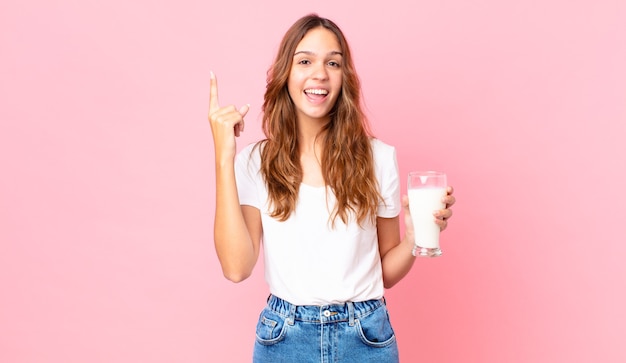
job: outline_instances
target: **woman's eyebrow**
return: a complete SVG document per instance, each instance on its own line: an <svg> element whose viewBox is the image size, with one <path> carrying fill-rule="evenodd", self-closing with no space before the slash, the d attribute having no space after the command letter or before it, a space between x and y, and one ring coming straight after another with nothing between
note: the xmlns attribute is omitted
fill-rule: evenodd
<svg viewBox="0 0 626 363"><path fill-rule="evenodd" d="M294 57L295 56L299 54L302 54L314 56L318 55L316 53L312 51L302 50L303 51L298 51L294 53ZM339 51L331 51L327 54L330 56L334 55L338 55L343 56L343 53Z"/></svg>

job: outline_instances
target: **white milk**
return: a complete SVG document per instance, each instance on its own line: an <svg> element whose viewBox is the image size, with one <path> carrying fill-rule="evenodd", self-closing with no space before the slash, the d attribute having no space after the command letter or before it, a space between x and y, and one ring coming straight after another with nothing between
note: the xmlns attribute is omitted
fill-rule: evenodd
<svg viewBox="0 0 626 363"><path fill-rule="evenodd" d="M413 188L408 190L409 203L409 207L414 228L416 244L421 247L430 248L439 248L439 242L440 228L435 222L434 212L445 208L444 204L441 200L446 194L446 188L440 187L426 187L422 188Z"/></svg>

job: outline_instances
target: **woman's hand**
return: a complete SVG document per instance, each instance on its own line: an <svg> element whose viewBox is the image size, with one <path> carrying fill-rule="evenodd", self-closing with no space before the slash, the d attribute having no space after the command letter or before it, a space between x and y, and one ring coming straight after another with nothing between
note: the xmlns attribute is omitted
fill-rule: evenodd
<svg viewBox="0 0 626 363"><path fill-rule="evenodd" d="M449 208L457 201L453 195L453 187L449 186L447 188L447 194L442 201L445 205L445 209L439 210L433 213L436 218L435 222L439 226L442 232L447 226L448 224L448 219L453 215L453 211Z"/></svg>
<svg viewBox="0 0 626 363"><path fill-rule="evenodd" d="M219 106L217 80L213 72L211 72L210 87L209 114L208 118L210 123L214 141L216 160L223 160L235 158L236 150L235 136L237 138L244 129L244 117L249 110L249 105L245 105L239 109L232 105L221 107Z"/></svg>

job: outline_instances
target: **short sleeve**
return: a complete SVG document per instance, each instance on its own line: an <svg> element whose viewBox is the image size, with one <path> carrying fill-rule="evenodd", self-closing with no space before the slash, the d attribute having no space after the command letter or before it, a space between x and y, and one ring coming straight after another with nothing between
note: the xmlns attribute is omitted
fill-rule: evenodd
<svg viewBox="0 0 626 363"><path fill-rule="evenodd" d="M374 156L376 175L379 185L381 195L383 199L378 208L377 217L390 218L398 216L401 209L399 170L395 148L386 144L379 140L375 139L371 142Z"/></svg>
<svg viewBox="0 0 626 363"><path fill-rule="evenodd" d="M259 148L255 148L253 144L243 149L236 157L235 162L235 175L240 205L249 205L260 209L259 183L262 183L262 179L260 175L260 161Z"/></svg>

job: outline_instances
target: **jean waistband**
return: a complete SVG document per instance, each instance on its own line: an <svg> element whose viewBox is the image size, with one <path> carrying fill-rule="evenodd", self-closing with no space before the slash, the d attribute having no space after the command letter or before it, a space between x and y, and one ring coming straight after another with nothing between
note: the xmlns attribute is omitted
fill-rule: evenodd
<svg viewBox="0 0 626 363"><path fill-rule="evenodd" d="M268 308L288 319L288 323L293 324L294 321L298 321L318 323L347 322L353 325L355 319L359 319L370 314L377 309L386 304L384 298L358 302L347 302L342 304L322 305L294 305L274 295L270 295L268 299Z"/></svg>

